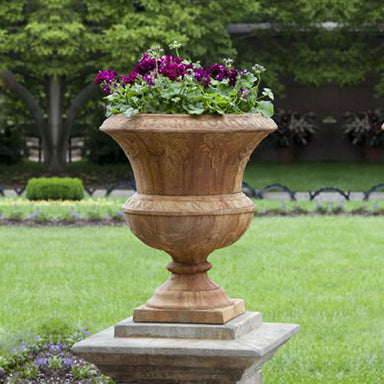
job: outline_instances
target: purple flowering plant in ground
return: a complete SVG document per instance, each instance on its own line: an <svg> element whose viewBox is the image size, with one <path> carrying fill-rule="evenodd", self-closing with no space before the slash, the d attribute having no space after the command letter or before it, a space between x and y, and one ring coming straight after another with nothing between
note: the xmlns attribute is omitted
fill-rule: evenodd
<svg viewBox="0 0 384 384"><path fill-rule="evenodd" d="M56 383L91 384L114 384L113 380L102 375L95 366L86 362L71 352L71 348L73 344L89 336L89 332L83 327L82 329L69 336L36 336L35 342L31 343L22 342L19 347L12 350L9 356L0 356L0 384L33 384L41 383L52 384Z"/></svg>
<svg viewBox="0 0 384 384"><path fill-rule="evenodd" d="M175 41L169 47L176 50L176 56L164 55L163 50L159 47L152 48L143 54L141 59L128 75L120 74L112 70L99 71L95 79L95 83L101 86L106 93L107 109L106 116L121 113L127 117L139 113L188 114L194 115L207 114L224 114L261 113L266 117L273 116L273 94L269 88L264 88L259 96L259 89L262 73L265 69L259 64L254 65L251 71L232 68L232 59L224 59L222 64L216 63L206 68L202 67L199 62L193 62L179 57L178 50L181 45Z"/></svg>

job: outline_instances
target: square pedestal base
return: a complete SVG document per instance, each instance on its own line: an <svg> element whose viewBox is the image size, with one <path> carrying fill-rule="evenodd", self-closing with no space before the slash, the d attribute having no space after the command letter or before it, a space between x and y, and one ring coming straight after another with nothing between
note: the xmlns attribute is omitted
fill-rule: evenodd
<svg viewBox="0 0 384 384"><path fill-rule="evenodd" d="M129 319L80 342L73 347L74 352L94 364L105 374L111 377L119 384L135 383L140 384L178 384L183 383L208 384L261 384L261 369L264 363L272 357L278 348L298 332L300 327L295 324L261 323L261 315L247 312L222 326L212 325L196 325L190 333L186 324L166 324L158 323L145 325L145 328L137 328L138 324ZM228 334L224 329L229 329L230 337L221 340L219 335ZM124 337L115 337L121 331Z"/></svg>
<svg viewBox="0 0 384 384"><path fill-rule="evenodd" d="M189 310L167 309L156 309L143 305L134 310L133 320L136 322L149 322L172 323L223 324L237 317L245 312L245 305L243 299L233 299L233 304L228 307L208 310Z"/></svg>

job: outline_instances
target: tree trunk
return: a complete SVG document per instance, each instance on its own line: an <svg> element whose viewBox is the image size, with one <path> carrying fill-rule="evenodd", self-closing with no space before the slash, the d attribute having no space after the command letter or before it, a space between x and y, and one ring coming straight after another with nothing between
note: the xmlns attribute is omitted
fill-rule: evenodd
<svg viewBox="0 0 384 384"><path fill-rule="evenodd" d="M46 121L44 116L44 112L36 99L26 88L21 85L13 75L11 71L4 70L0 70L0 78L8 88L16 94L27 106L35 119L37 129L41 137L42 141L43 148L49 148L49 137L47 134L46 125Z"/></svg>
<svg viewBox="0 0 384 384"><path fill-rule="evenodd" d="M85 87L73 100L67 112L67 119L63 118L63 97L65 89L65 83L63 77L48 77L47 82L47 111L48 119L45 118L44 112L36 98L24 87L18 83L11 71L4 70L0 70L0 78L6 86L14 92L28 107L35 119L38 132L42 140L44 159L44 163L49 170L55 173L63 170L66 162L66 155L71 129L80 110L92 94L99 88L96 84L92 83Z"/></svg>
<svg viewBox="0 0 384 384"><path fill-rule="evenodd" d="M62 135L63 125L63 109L62 105L63 87L63 78L56 76L52 76L48 78L47 91L47 113L48 117L47 132L50 139L50 144L49 148L44 148L44 155L46 155L44 161L48 169L53 172L58 172L63 170L65 166L67 143L59 142Z"/></svg>

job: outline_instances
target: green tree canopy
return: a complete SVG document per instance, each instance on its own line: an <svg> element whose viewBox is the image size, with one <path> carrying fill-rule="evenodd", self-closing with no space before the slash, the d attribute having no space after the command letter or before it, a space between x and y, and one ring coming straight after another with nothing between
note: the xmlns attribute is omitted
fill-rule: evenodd
<svg viewBox="0 0 384 384"><path fill-rule="evenodd" d="M384 52L383 28L384 12L384 2L377 0L370 1L358 0L296 0L292 1L270 0L260 0L260 10L257 14L249 13L244 20L250 23L269 23L269 28L261 29L256 29L247 36L241 36L235 40L234 46L242 53L239 59L246 63L257 59L268 68L266 76L274 89L281 89L281 76L290 75L298 82L315 86L319 86L325 82L334 82L340 86L360 83L364 81L369 73L377 74L381 78L376 87L377 94L384 94L384 65L382 60ZM246 48L253 43L256 48L252 51Z"/></svg>
<svg viewBox="0 0 384 384"><path fill-rule="evenodd" d="M14 0L0 3L0 78L3 84L9 87L22 98L32 112L43 142L45 162L53 170L61 170L65 161L66 146L72 125L82 106L96 89L92 81L98 69L114 68L120 71L130 71L142 52L154 44L166 45L177 39L185 45L184 53L192 58L200 57L204 60L221 58L235 53L225 26L232 18L257 8L257 1L238 0L234 8L231 0L212 1L168 0L145 0L139 1L111 0Z"/></svg>

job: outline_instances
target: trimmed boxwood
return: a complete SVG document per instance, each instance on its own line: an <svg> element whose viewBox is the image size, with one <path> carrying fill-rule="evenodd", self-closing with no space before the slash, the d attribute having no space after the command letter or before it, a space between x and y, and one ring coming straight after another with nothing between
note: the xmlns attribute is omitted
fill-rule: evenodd
<svg viewBox="0 0 384 384"><path fill-rule="evenodd" d="M27 199L32 200L80 200L84 198L84 187L82 181L77 178L63 178L54 177L50 178L33 178L28 181L26 192Z"/></svg>

